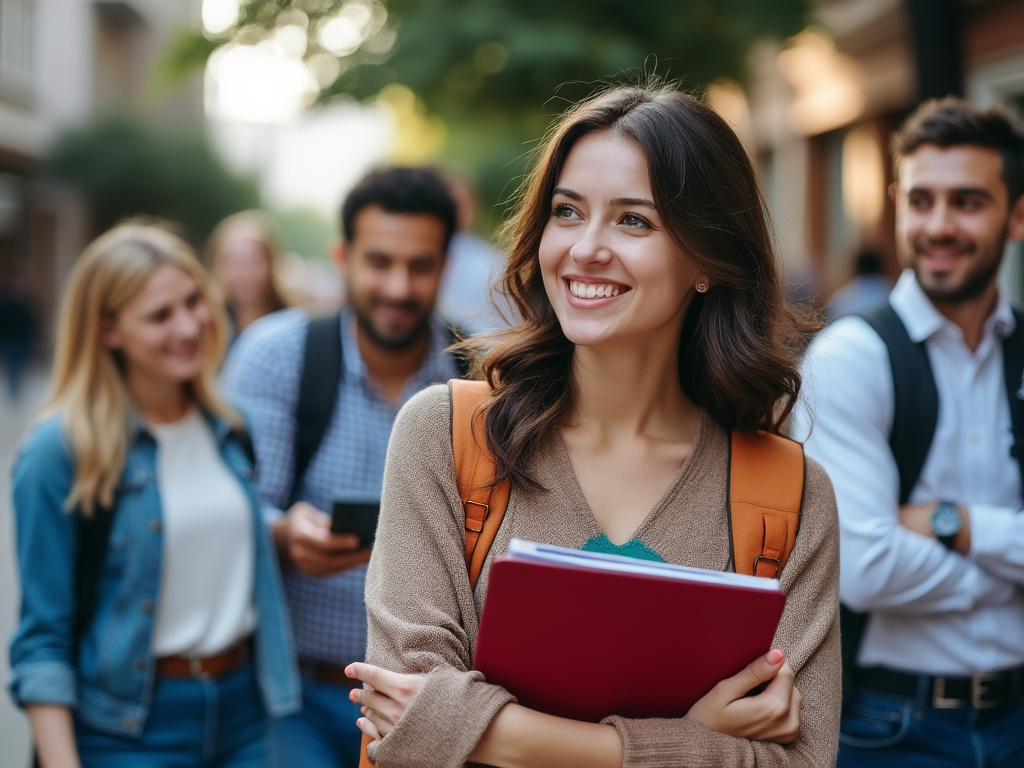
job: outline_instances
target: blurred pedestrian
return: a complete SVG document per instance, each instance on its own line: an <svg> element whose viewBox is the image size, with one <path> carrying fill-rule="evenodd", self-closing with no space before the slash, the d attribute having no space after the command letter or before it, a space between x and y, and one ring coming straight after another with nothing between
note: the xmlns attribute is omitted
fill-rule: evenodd
<svg viewBox="0 0 1024 768"><path fill-rule="evenodd" d="M292 712L300 703L289 629L274 553L262 520L242 418L217 392L215 380L226 341L225 321L212 300L208 279L186 243L151 224L126 223L102 235L83 252L72 269L59 320L52 393L38 423L21 448L13 473L13 498L22 600L20 622L11 644L12 695L28 714L40 763L47 768L137 768L178 765L258 768L264 766L266 715Z"/></svg>
<svg viewBox="0 0 1024 768"><path fill-rule="evenodd" d="M501 313L508 314L507 305L494 291L494 286L504 269L505 255L490 242L472 230L477 206L477 193L469 178L462 174L449 173L447 179L458 209L458 226L450 244L438 301L440 315L470 335L491 332L508 326Z"/></svg>
<svg viewBox="0 0 1024 768"><path fill-rule="evenodd" d="M892 281L883 274L883 260L880 254L872 250L862 250L857 255L854 262L854 276L834 292L824 310L826 318L830 321L847 314L856 314L875 309L884 303L892 287Z"/></svg>
<svg viewBox="0 0 1024 768"><path fill-rule="evenodd" d="M852 612L844 614L844 709L838 765L844 768L984 765L993 768L1024 766L1024 524L1022 488L1024 413L1019 394L1024 366L1024 314L1013 309L996 282L1006 242L1024 240L1024 134L1002 109L981 109L953 97L919 106L893 137L896 249L905 268L883 308L864 317L845 317L831 324L811 343L803 366L805 388L794 418L794 432L829 471L838 498L842 549L841 598Z"/></svg>
<svg viewBox="0 0 1024 768"><path fill-rule="evenodd" d="M0 355L3 359L6 369L8 398L13 402L17 402L20 396L21 384L25 369L33 354L37 325L34 309L24 279L10 277L0 282Z"/></svg>
<svg viewBox="0 0 1024 768"><path fill-rule="evenodd" d="M526 184L510 228L513 240L503 285L524 319L486 350L480 371L495 389L484 402L487 442L497 461L498 477L512 480L508 508L479 578L485 586L492 558L506 552L511 536L576 548L717 569L730 568L728 509L730 430L778 432L799 388L795 347L801 324L786 310L764 208L747 154L726 122L699 101L669 88L625 87L610 90L570 110L555 125ZM380 525L367 579L368 663L350 665L349 673L370 685L352 692L366 710L359 727L374 741L367 750L382 765L513 764L591 766L828 764L835 755L839 708L838 551L834 496L821 466L808 461L798 539L780 579L788 599L775 642L780 645L707 693L685 716L671 719L607 717L600 725L553 717L517 704L510 693L472 670L484 588L471 589L465 556L467 528L453 465L449 388L438 385L416 396L400 413L389 450ZM629 666L637 677L659 674L640 658L617 658L607 663ZM747 696L761 682L765 692Z"/></svg>
<svg viewBox="0 0 1024 768"><path fill-rule="evenodd" d="M265 315L287 307L290 303L282 289L279 275L281 256L280 236L272 219L266 212L248 209L223 220L212 233L206 246L206 257L214 280L223 298L231 326L232 340L256 320Z"/></svg>
<svg viewBox="0 0 1024 768"><path fill-rule="evenodd" d="M365 658L366 614L363 596L369 549L352 533L330 531L333 501L341 496L380 497L387 446L397 411L413 394L432 383L453 378L460 368L447 350L455 336L434 312L447 249L456 225L455 204L440 174L427 168L383 167L369 172L347 195L341 210L343 240L332 255L347 291L348 306L343 311L311 320L302 310L285 311L258 321L239 338L224 368L224 385L250 417L260 469L258 480L261 492L272 507L288 510L270 520L276 544L285 566L285 583L303 678L303 711L272 723L271 765L277 768L356 768L361 734L353 724L359 708L348 699L355 682L344 674L345 664Z"/></svg>

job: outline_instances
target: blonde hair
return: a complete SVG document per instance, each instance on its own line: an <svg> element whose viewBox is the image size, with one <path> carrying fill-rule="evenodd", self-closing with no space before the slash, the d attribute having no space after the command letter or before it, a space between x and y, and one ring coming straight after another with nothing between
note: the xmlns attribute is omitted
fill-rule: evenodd
<svg viewBox="0 0 1024 768"><path fill-rule="evenodd" d="M74 482L65 504L67 509L79 508L88 517L97 506L112 506L137 415L116 353L101 342L102 327L139 291L158 268L165 265L177 266L194 279L213 319L204 346L202 372L189 385L191 395L200 406L236 426L243 424L239 415L217 392L216 379L227 344L227 326L223 311L212 296L209 279L190 248L182 239L156 224L131 221L115 227L93 241L79 257L71 270L58 323L52 389L40 417L59 416L75 458Z"/></svg>
<svg viewBox="0 0 1024 768"><path fill-rule="evenodd" d="M208 239L205 251L205 264L211 272L215 269L226 242L234 236L241 235L259 243L267 261L269 277L264 298L266 311L271 312L290 306L294 303L280 283L279 264L282 251L279 230L271 216L262 210L250 209L232 215L222 220L213 231ZM227 297L222 295L221 299L227 302Z"/></svg>

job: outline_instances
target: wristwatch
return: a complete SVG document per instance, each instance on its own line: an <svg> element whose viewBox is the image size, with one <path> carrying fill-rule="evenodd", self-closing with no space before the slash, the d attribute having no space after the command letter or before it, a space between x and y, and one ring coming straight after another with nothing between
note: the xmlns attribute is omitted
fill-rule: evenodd
<svg viewBox="0 0 1024 768"><path fill-rule="evenodd" d="M963 522L961 513L957 505L951 502L940 502L931 516L930 529L936 536L939 542L949 549L953 548L955 537L959 532Z"/></svg>

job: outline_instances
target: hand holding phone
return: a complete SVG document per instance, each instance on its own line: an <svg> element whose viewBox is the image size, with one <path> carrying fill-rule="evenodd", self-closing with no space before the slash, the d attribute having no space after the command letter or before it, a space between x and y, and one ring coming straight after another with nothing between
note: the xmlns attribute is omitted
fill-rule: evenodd
<svg viewBox="0 0 1024 768"><path fill-rule="evenodd" d="M356 496L339 496L334 499L332 507L331 533L353 533L359 537L361 547L370 546L374 543L377 524L379 515L380 503L378 497Z"/></svg>

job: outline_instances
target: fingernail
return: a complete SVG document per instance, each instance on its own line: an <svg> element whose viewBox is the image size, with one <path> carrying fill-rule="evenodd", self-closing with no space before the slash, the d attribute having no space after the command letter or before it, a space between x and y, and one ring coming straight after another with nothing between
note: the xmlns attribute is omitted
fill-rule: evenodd
<svg viewBox="0 0 1024 768"><path fill-rule="evenodd" d="M345 672L346 676L355 678L355 675L353 665L350 665L345 668Z"/></svg>
<svg viewBox="0 0 1024 768"><path fill-rule="evenodd" d="M350 701L355 702L356 700L357 693L355 689L354 689L350 691L349 695Z"/></svg>
<svg viewBox="0 0 1024 768"><path fill-rule="evenodd" d="M767 655L767 659L770 664L777 664L783 661L785 657L784 652L779 648L772 648Z"/></svg>

